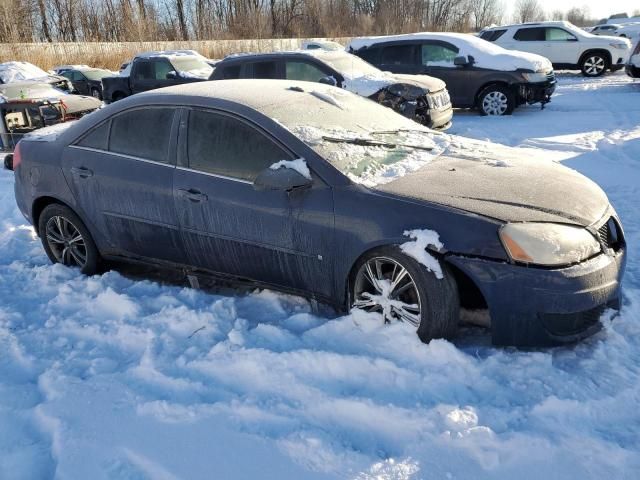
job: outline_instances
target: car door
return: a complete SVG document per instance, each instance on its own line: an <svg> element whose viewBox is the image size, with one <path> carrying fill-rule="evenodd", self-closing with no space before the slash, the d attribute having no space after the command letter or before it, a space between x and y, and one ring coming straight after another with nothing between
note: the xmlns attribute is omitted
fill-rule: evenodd
<svg viewBox="0 0 640 480"><path fill-rule="evenodd" d="M376 65L380 70L403 74L417 74L422 73L422 65L419 58L420 52L420 47L416 42L381 46L379 56L379 65Z"/></svg>
<svg viewBox="0 0 640 480"><path fill-rule="evenodd" d="M547 57L553 64L577 64L579 60L581 46L578 38L572 33L562 28L556 27L545 27L545 42L548 52Z"/></svg>
<svg viewBox="0 0 640 480"><path fill-rule="evenodd" d="M455 58L459 55L459 49L453 45L447 42L431 40L422 42L420 46L420 57L422 69L421 73L443 80L446 84L453 106L465 106L473 103L473 99L475 92L469 85L472 66L456 66L454 62Z"/></svg>
<svg viewBox="0 0 640 480"><path fill-rule="evenodd" d="M310 292L327 297L331 296L333 279L333 199L331 189L314 173L312 187L290 191L257 191L252 183L258 173L279 161L294 159L296 155L255 124L225 112L193 108L181 125L179 148L180 163L175 172L174 196L187 254L192 265L209 270L295 290Z"/></svg>
<svg viewBox="0 0 640 480"><path fill-rule="evenodd" d="M139 59L134 62L131 74L131 84L133 93L137 93L175 84L174 80L167 79L167 74L174 70L167 59Z"/></svg>
<svg viewBox="0 0 640 480"><path fill-rule="evenodd" d="M71 80L74 87L80 94L85 95L90 95L90 88L88 80L84 74L78 71L72 71Z"/></svg>
<svg viewBox="0 0 640 480"><path fill-rule="evenodd" d="M178 263L185 263L184 251L173 200L173 173L175 169L175 157L177 128L176 109L171 107L145 106L124 111L103 122L65 149L62 163L64 173L81 209L92 223L109 242L109 250L113 253L152 258Z"/></svg>

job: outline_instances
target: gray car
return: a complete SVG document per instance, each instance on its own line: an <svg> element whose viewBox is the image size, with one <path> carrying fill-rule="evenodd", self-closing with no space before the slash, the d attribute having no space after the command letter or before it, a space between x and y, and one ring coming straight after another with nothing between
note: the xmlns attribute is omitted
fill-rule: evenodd
<svg viewBox="0 0 640 480"><path fill-rule="evenodd" d="M305 82L238 80L189 84L143 93L108 106L70 125L65 131L44 132L21 140L14 156L16 201L22 213L33 224L50 259L94 274L102 259L123 259L178 269L195 276L210 275L304 295L333 305L340 310L354 308L381 313L367 321L408 322L423 340L455 335L461 308L490 312L492 341L499 344L536 345L574 341L598 330L600 313L619 304L626 249L621 224L603 191L586 177L556 163L517 157L516 150L491 144L479 158L482 144L463 148L463 139L438 134L369 100L333 87ZM497 158L510 158L506 169L497 166Z"/></svg>
<svg viewBox="0 0 640 480"><path fill-rule="evenodd" d="M382 69L397 74L428 75L442 80L446 83L454 108L477 108L482 115L509 115L520 105L539 103L543 106L550 101L556 86L555 75L550 62L542 56L524 52L509 51L475 36L465 34L424 32L415 34L354 38L347 47L353 53Z"/></svg>

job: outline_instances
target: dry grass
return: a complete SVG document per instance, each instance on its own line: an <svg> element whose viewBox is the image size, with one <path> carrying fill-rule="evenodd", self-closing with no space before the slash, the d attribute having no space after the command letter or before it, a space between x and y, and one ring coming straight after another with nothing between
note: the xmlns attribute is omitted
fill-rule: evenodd
<svg viewBox="0 0 640 480"><path fill-rule="evenodd" d="M27 61L47 70L57 65L72 64L85 64L117 71L122 63L128 61L137 53L147 51L187 49L194 49L209 58L220 59L232 53L277 51L297 49L305 39L254 39L250 40L224 40L202 41L166 42L123 42L119 43L97 42L71 43L22 43L0 44L0 62L16 60ZM345 38L331 39L343 43L349 39Z"/></svg>

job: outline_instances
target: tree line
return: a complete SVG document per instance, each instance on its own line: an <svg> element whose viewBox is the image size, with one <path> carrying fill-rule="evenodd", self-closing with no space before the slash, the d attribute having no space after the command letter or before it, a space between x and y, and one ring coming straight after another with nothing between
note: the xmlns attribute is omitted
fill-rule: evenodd
<svg viewBox="0 0 640 480"><path fill-rule="evenodd" d="M578 8L565 12L544 12L537 0L517 0L511 13L512 18L505 18L506 5L503 0L0 0L0 42L156 41L294 37L338 37L358 35L399 33L421 31L476 31L486 26L512 20L527 21L561 17L583 24L588 21L588 11Z"/></svg>

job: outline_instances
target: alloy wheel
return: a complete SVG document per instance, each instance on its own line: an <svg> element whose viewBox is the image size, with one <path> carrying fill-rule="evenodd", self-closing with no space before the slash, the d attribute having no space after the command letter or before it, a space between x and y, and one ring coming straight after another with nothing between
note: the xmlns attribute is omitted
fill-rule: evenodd
<svg viewBox="0 0 640 480"><path fill-rule="evenodd" d="M45 232L47 243L51 251L58 262L68 266L76 266L84 269L87 262L87 248L85 240L77 227L70 221L62 216L53 216L47 222Z"/></svg>
<svg viewBox="0 0 640 480"><path fill-rule="evenodd" d="M596 76L600 74L604 71L606 66L605 61L602 57L598 56L591 56L586 59L584 63L584 69L587 74L591 76Z"/></svg>
<svg viewBox="0 0 640 480"><path fill-rule="evenodd" d="M397 261L387 257L375 257L368 260L360 267L355 278L354 295L352 307L361 309L368 312L377 312L382 314L385 324L394 321L402 321L410 324L417 328L421 322L421 302L417 285L408 270Z"/></svg>
<svg viewBox="0 0 640 480"><path fill-rule="evenodd" d="M484 96L482 103L482 107L484 112L488 115L503 115L507 111L508 107L508 99L505 93L498 91L493 91Z"/></svg>

